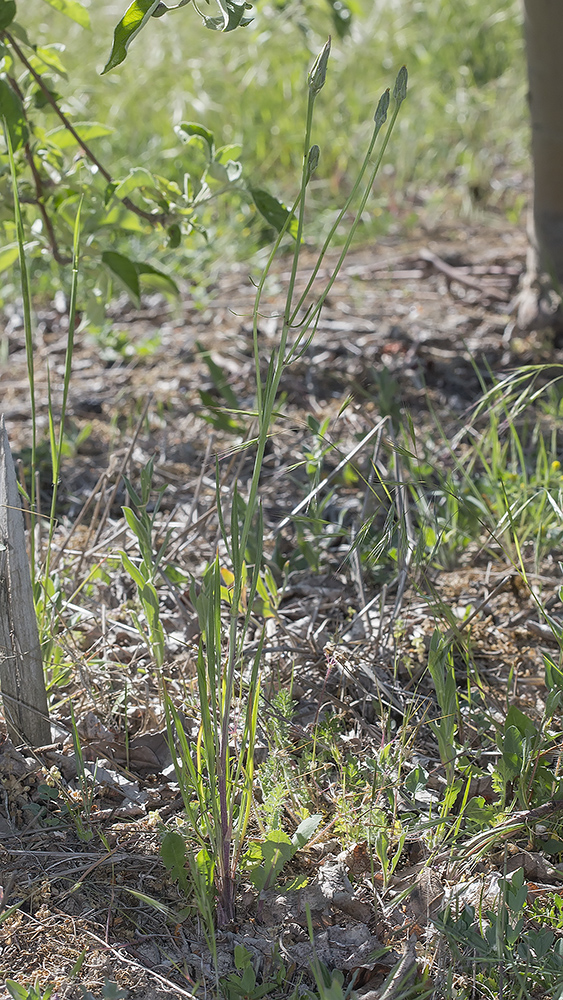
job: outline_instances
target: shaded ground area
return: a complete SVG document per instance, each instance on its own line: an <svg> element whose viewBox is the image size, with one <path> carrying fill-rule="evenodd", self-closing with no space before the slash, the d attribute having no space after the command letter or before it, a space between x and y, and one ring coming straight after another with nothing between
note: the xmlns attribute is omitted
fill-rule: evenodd
<svg viewBox="0 0 563 1000"><path fill-rule="evenodd" d="M390 243L351 253L329 295L314 340L302 359L289 369L283 383L285 423L303 421L303 412L336 413L349 393L359 417L372 415L386 405L386 373L399 381L401 400L412 412L426 411L428 401L458 420L480 391L475 364L487 378L487 366L496 373L522 361L554 361L550 345L511 352L503 342L509 307L524 265L525 239L520 231L465 231ZM211 431L201 417L200 388L214 395L218 406L224 404L196 347L209 351L243 407L253 405L254 367L252 352L252 310L256 277L242 264L224 274L207 291L207 304L197 306L189 297L178 310L156 296L135 312L125 300L108 311L114 325L100 340L78 335L70 396L69 450L77 450L66 464L62 495L72 517L103 471L124 459L145 404L149 404L136 441L143 454L157 452L158 473L179 500L200 473ZM10 357L1 375L3 407L13 451L31 442L22 317L16 308L4 328ZM60 405L67 338L63 318L53 307L39 313L36 376L39 419L47 443L47 367L51 373L54 406ZM280 263L263 304L260 331L264 363L277 341L279 311L289 273ZM303 288L316 258L306 252L298 288ZM321 269L320 280L329 274L329 264Z"/></svg>
<svg viewBox="0 0 563 1000"><path fill-rule="evenodd" d="M547 340L505 342L504 333L526 253L523 233L482 229L382 245L351 253L327 300L314 341L283 378L281 410L264 467L265 538L274 563L289 567L267 618L256 796L262 808L277 785L296 788L280 807L284 826L295 830L303 808L323 818L314 836L284 870L285 889L240 880L236 922L217 934L219 974L241 996L234 947L245 945L257 976L281 996L307 972L313 954L306 913L311 914L317 957L375 1000L390 969L401 959L415 977L432 947L432 920L448 901L475 902L497 892L508 837L514 847L507 871L522 867L534 883L557 887L563 874L508 823L491 833L486 863L477 837L468 837L459 851L430 852L422 834L406 837L396 871L385 873L363 834L383 817L423 816L447 785L435 736L426 723L440 712L426 666L434 626L448 608L451 634L470 635L479 698L501 718L508 693L521 710L541 715L545 695L542 654L554 649L553 635L537 617L537 596L558 613L560 579L557 550L547 554L528 588L503 547L470 548L448 568L384 575L350 555L350 535L368 516L385 521L385 497L364 488L375 462L401 487L400 469L390 470L374 450L378 421L388 418L380 432L392 440L395 417L409 410L417 434L436 437L436 462L448 461L448 448L486 384L516 364L563 361ZM254 386L251 316L254 288L243 265L220 276L200 309L188 298L179 310L155 297L136 313L124 302L116 305L103 343L79 335L70 396L71 416L52 561L64 595L53 618L60 652L51 671L53 716L59 740L33 757L15 751L6 738L0 750L5 799L0 804L0 851L6 907L25 902L0 925L1 968L20 982L52 983L61 997L79 997L78 982L99 996L105 977L139 997L182 996L213 983L212 958L193 912L163 868L158 851L162 823L182 816L151 658L131 615L134 588L114 553L136 549L122 517L123 473L137 483L140 469L155 455L154 486L166 485L158 536L171 532L167 558L181 574L163 587L160 610L167 640L167 677L191 740L197 741L195 670L199 626L189 591L221 544L215 510L215 453L226 503L236 476L244 489L252 460L239 441L250 436ZM30 431L23 335L16 309L4 329L10 357L0 376L8 433L26 468ZM63 319L54 307L39 316L36 378L40 420L47 433L46 374L49 365L55 407L59 405L66 339ZM358 446L355 478L338 477L314 544L314 523L301 536L298 516L283 524L312 488ZM288 276L282 261L270 284L258 327L264 365L276 342L282 289ZM85 788L71 736L71 702L87 764L95 775L95 793L84 822ZM483 734L469 722L465 742L481 765ZM423 786L403 781L405 745L413 774L420 765L428 774ZM490 804L495 792L486 773L469 793ZM263 626L258 615L246 653L255 650ZM264 828L257 812L250 835L259 841ZM448 959L438 956L433 974L439 983ZM461 679L466 669L459 644L454 660ZM365 796L365 775L372 767L374 795ZM284 691L294 703L290 718L281 711ZM316 438L310 416L329 425ZM380 960L372 957L383 944L394 949ZM440 417L444 443L433 424L432 411ZM301 876L309 881L300 888L287 888ZM50 497L43 482L43 512Z"/></svg>

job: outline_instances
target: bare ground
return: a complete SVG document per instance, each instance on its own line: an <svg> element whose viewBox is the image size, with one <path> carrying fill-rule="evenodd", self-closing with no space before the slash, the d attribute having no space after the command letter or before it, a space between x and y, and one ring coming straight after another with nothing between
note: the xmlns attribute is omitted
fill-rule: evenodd
<svg viewBox="0 0 563 1000"><path fill-rule="evenodd" d="M525 256L524 234L498 226L394 241L351 253L329 296L314 341L282 380L283 406L264 465L265 536L293 565L276 617L268 620L264 664L266 699L259 752L268 757L268 706L278 690L290 688L296 703L283 768L298 779L299 755L331 713L339 719L339 762L320 755L318 773L305 777L309 810L324 816L313 842L293 859L290 876L306 875L307 887L289 893L270 889L259 898L250 883L241 882L235 923L218 932L219 974L233 974L236 943L248 948L259 980L277 982L276 996L307 973L312 954L306 907L312 915L318 957L376 1000L389 969L403 955L407 970L421 969L432 950L432 919L460 879L460 859L436 854L430 876L423 838L408 839L396 876L384 891L379 863L353 833L367 822L356 801L344 822L345 796L330 790L345 759L368 760L411 719L413 764L420 760L431 773L426 794L439 797L445 783L436 745L423 719L436 699L423 667L439 603L461 619L469 605L478 612L471 623L471 644L488 706L502 711L508 695L529 713L541 712L544 696L542 651L552 649L550 635L541 630L532 596L504 554L468 553L461 566L406 583L402 596L394 583L359 573L345 541L325 526L319 569L296 558L295 528L277 529L310 489L302 461L312 442L307 417L332 418L327 435L336 445L324 464L329 472L385 414L408 410L419 433L432 434L431 408L438 414L447 437L454 437L481 391L478 372L487 381L517 364L562 361L562 352L537 337L506 343L503 337ZM22 984L54 985L56 997L79 997L78 982L99 996L106 977L137 998L183 996L213 984L210 953L194 917L178 918L184 902L159 861L159 822L182 816L151 660L131 620L132 583L110 561L117 548L132 548L121 514L124 473L135 482L150 456L155 456L155 487L166 485L161 526L171 528L170 559L198 581L219 540L215 511L215 454L226 498L236 475L244 487L251 470L250 456L237 448L241 432L204 421L200 390L224 405L197 344L220 366L243 411L253 406L252 305L254 290L245 265L221 273L202 307L186 296L180 308L150 297L137 312L124 302L112 307L113 333L103 344L79 334L70 395L69 454L63 469L54 557L69 599L69 573L77 591L60 622L58 641L75 673L58 678L51 695L58 742L32 756L15 750L6 737L0 747L3 791L0 807L0 857L5 907L22 904L0 924L0 970ZM163 592L161 613L167 636L169 685L186 713L186 729L196 739L194 668L199 628L186 587ZM3 413L25 476L30 423L23 335L17 308L4 327L10 358L0 374ZM487 864L470 862L479 849L468 842L464 870L474 894L494 891L509 834L516 862L539 889L559 884L560 869L544 864L525 839L500 829ZM60 404L66 335L63 318L53 306L38 316L36 381L40 425L47 436L47 365L56 406ZM80 803L68 701L73 703L85 757L99 761L88 841L69 817L68 804ZM259 322L264 360L276 343L280 302L289 264L280 262ZM365 489L360 481L338 481L328 521L352 523L362 515ZM536 582L544 600L557 607L560 581L556 553L546 559ZM428 799L402 800L398 775L391 765L386 779L396 788L397 813L428 810ZM89 588L85 577L109 559L110 571ZM360 474L368 474L373 444L355 458ZM292 833L299 819L288 801L283 822ZM390 810L383 787L367 809ZM160 341L148 355L136 348L157 331ZM47 458L41 496L44 514L49 502ZM381 961L372 956L383 943L395 949ZM486 780L471 792L492 800ZM412 893L397 903L406 884Z"/></svg>

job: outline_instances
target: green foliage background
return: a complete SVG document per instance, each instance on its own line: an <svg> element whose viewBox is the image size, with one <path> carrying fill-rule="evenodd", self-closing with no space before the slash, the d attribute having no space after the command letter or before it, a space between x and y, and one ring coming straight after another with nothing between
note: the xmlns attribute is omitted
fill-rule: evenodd
<svg viewBox="0 0 563 1000"><path fill-rule="evenodd" d="M117 177L138 163L179 180L184 157L171 126L183 119L201 121L216 132L217 143L241 143L244 166L254 182L287 197L300 162L299 123L304 113L306 70L330 31L334 37L328 82L318 112L316 140L321 147L321 161L313 187L315 207L323 211L346 192L362 155L377 99L383 87L404 61L409 69L410 94L393 141L392 165L387 168L386 181L366 226L366 236L385 227L397 211L429 210L438 219L446 206L467 212L478 202L518 215L522 202L520 170L527 169L527 126L525 69L519 5L515 0L423 0L350 0L350 31L339 39L328 0L296 0L257 4L253 26L224 35L206 30L190 5L150 23L132 44L125 64L103 77L98 76L109 54L113 27L125 9L126 3L93 1L88 6L93 29L88 33L36 0L29 0L25 16L47 40L65 40L69 81L58 86L75 118L107 122L117 130L112 137L96 141L96 149Z"/></svg>

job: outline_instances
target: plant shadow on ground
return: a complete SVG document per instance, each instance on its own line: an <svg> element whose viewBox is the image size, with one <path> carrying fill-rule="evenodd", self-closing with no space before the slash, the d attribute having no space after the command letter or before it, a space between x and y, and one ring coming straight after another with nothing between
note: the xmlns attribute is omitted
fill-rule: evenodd
<svg viewBox="0 0 563 1000"><path fill-rule="evenodd" d="M515 996L526 974L528 996L552 995L563 983L558 906L562 841L559 800L561 477L557 458L560 403L556 366L506 383L506 371L516 362L558 362L553 348L536 340L504 345L505 310L523 260L512 252L464 252L470 240L430 245L438 260L460 268L457 282L426 260L427 242L352 254L321 318L315 341L281 384L283 417L265 455L264 526L266 569L254 605L245 655L249 671L265 623L252 816L240 859L235 920L206 940L193 870L187 868L191 834L171 760L146 621L116 544L136 562L140 538L120 514L129 497L121 475L136 484L151 455L155 462L145 506L164 559L153 579L163 631L163 675L193 753L198 745L197 652L202 575L218 548L212 456L218 453L221 490L247 475L246 451L236 448L251 400L250 289L240 269L225 274L215 302L201 315L185 302L183 317L152 299L140 313L120 313L131 342L158 325L162 344L150 355L103 362L94 343L80 341L71 398L77 446L63 467L51 578L49 676L61 741L31 760L2 745L6 795L2 821L6 913L1 927L4 968L20 983L53 984L62 996L80 995L78 981L99 995L105 978L136 996L187 995L209 980L227 997L356 991L383 995L385 979L402 964L403 995L487 996L499 989L499 974ZM264 339L275 337L276 285L284 280L281 260L261 329ZM60 335L53 321L40 353L56 359ZM26 444L26 423L8 408L13 440ZM24 362L16 335L7 390ZM220 558L226 602L231 584L225 553ZM205 893L207 862L199 850L199 868ZM357 457L342 461L370 433ZM311 501L282 524L308 493ZM71 705L80 742L72 742Z"/></svg>

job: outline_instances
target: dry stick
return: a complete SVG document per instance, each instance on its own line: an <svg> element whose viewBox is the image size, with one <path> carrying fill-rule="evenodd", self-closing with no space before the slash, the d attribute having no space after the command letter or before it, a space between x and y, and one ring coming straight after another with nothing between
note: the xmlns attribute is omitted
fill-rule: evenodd
<svg viewBox="0 0 563 1000"><path fill-rule="evenodd" d="M106 505L93 541L94 546L98 543L102 531L104 527L122 479L128 464L148 411L153 399L152 392L148 397L145 404L140 418L125 456L119 468L115 484Z"/></svg>
<svg viewBox="0 0 563 1000"><path fill-rule="evenodd" d="M359 547L355 544L357 535L356 526L353 522L351 529L350 536L350 560L352 571L353 581L356 587L360 600L363 609L366 604L366 596L364 582L358 548ZM369 617L362 616L361 622L364 636L366 639L370 637L371 627Z"/></svg>
<svg viewBox="0 0 563 1000"><path fill-rule="evenodd" d="M371 637L371 623L367 612L374 601L366 601L365 590L358 549L354 544L356 533L356 527L354 523L351 540L351 558L355 579L361 602L361 611L354 616L353 625L360 619L364 632L366 638ZM373 449L369 475L366 484L366 488L360 518L360 526L367 521L367 514L370 498L374 491L374 481L376 472L378 456L382 438L383 428L381 427L377 435ZM352 623L345 631L351 631Z"/></svg>
<svg viewBox="0 0 563 1000"><path fill-rule="evenodd" d="M458 273L458 269L448 264L437 255L428 249L422 247L419 256L424 260L430 263L450 281L455 281L470 288L478 290L484 296L498 301L506 303L509 298L505 293L493 288L489 289L485 288L481 282L464 274Z"/></svg>
<svg viewBox="0 0 563 1000"><path fill-rule="evenodd" d="M214 439L213 432L208 438L206 450L195 489L192 503L187 517L186 524L176 539L168 554L168 558L170 562L179 554L187 537L196 524L200 524L201 518L198 518L194 523L192 520L197 508L204 476L206 471ZM203 517L207 517L210 512L209 510Z"/></svg>
<svg viewBox="0 0 563 1000"><path fill-rule="evenodd" d="M450 640L448 639L458 638L462 630L466 628L489 602L493 598L506 587L506 585L510 580L513 574L507 574L501 580L482 600L474 609L468 617L454 627L450 627L445 634L443 639Z"/></svg>
<svg viewBox="0 0 563 1000"><path fill-rule="evenodd" d="M331 483L334 479L355 457L373 437L377 434L387 421L388 417L386 416L379 421L341 461L334 470L313 489L271 532L269 538L273 538L304 508L327 486Z"/></svg>
<svg viewBox="0 0 563 1000"><path fill-rule="evenodd" d="M369 476L368 477L360 519L362 524L367 520L367 513L371 498L374 492L374 481L376 477L376 471L377 469L379 481L383 478L379 472L378 465L378 457L382 439L383 427L381 427L379 432L376 437L373 450Z"/></svg>
<svg viewBox="0 0 563 1000"><path fill-rule="evenodd" d="M168 561L170 562L179 555L180 552L190 544L199 533L197 529L207 521L217 510L217 506L215 503L194 522L188 527L195 532L195 536L188 533L185 529L182 533L182 540L180 545L175 547L167 556ZM88 555L97 550L94 548ZM100 548L101 546L96 547Z"/></svg>
<svg viewBox="0 0 563 1000"><path fill-rule="evenodd" d="M103 491L102 487L107 476L107 470L104 470L101 474L82 507L65 538L54 554L51 560L51 568L53 569L57 566L59 561L73 536L76 530L82 522L92 503L94 498L99 491Z"/></svg>
<svg viewBox="0 0 563 1000"><path fill-rule="evenodd" d="M366 616L367 612L379 601L380 605L380 620L377 641L381 642L383 615L387 591L398 582L398 576L389 584L384 584L380 593L377 594L362 607L353 618L339 634L340 640L351 631L358 620Z"/></svg>
<svg viewBox="0 0 563 1000"><path fill-rule="evenodd" d="M42 76L36 72L13 37L8 31L4 30L0 34L9 44L28 71L33 77L51 106L65 127L75 139L88 158L96 167L108 184L114 184L113 178L98 159L84 140L80 136L66 116L61 110L57 102L43 81ZM150 222L163 225L166 220L165 213L157 214L146 211L137 206L128 198L120 199L125 207L134 213Z"/></svg>
<svg viewBox="0 0 563 1000"><path fill-rule="evenodd" d="M120 951L109 944L89 930L83 931L105 949L111 952L119 961L131 966L145 973L148 977L152 977L162 984L167 987L172 988L174 995L184 997L188 1000L194 1000L196 994L187 991L182 988L176 983L155 972L155 971L132 959L125 957Z"/></svg>
<svg viewBox="0 0 563 1000"><path fill-rule="evenodd" d="M90 540L94 531L94 527L98 519L100 511L105 495L105 491L108 479L108 473L106 469L101 478L101 487L99 493L90 523L85 541L82 546L79 559L78 564L75 570L75 578L78 579L83 562L87 555L91 554L89 548Z"/></svg>
<svg viewBox="0 0 563 1000"><path fill-rule="evenodd" d="M25 471L24 464L21 458L16 461L16 470L17 476L21 489L20 498L21 506L24 517L26 530L28 537L31 531L31 517L25 478Z"/></svg>
<svg viewBox="0 0 563 1000"><path fill-rule="evenodd" d="M236 483L240 482L242 470L247 454L247 443L255 438L255 422L253 422L248 432L246 440L240 450L240 455L237 448L234 450L228 465L221 478L219 494L220 496L225 483L230 480ZM222 536L221 527L219 523L212 548L216 551ZM238 455L238 462L233 477L231 477L231 474Z"/></svg>
<svg viewBox="0 0 563 1000"><path fill-rule="evenodd" d="M389 628L399 615L405 590L413 554L416 548L416 541L413 528L408 501L408 495L403 476L400 474L401 468L400 458L395 446L393 454L395 467L395 474L397 493L397 512L399 520L403 518L407 542L406 551L402 559L402 566L400 567L396 598L389 624Z"/></svg>

